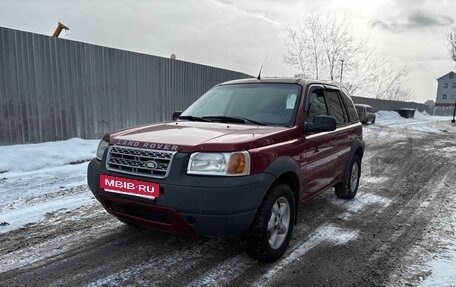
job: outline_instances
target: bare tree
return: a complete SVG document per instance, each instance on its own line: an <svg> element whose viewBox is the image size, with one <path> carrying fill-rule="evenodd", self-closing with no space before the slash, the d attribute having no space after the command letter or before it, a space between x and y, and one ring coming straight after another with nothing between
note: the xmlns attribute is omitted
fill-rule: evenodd
<svg viewBox="0 0 456 287"><path fill-rule="evenodd" d="M343 73L344 83L350 93L355 95L385 99L406 99L412 96L411 90L402 87L408 71L404 68L397 71L386 57L379 56L375 49L369 48L367 39L359 39L352 35L348 24L345 18L338 18L329 14L325 16L315 14L304 17L301 23L294 28L288 28L289 41L286 42L287 54L283 57L284 62L299 70L299 74L310 78L334 80L341 78L343 62Z"/></svg>
<svg viewBox="0 0 456 287"><path fill-rule="evenodd" d="M361 41L354 38L349 32L349 28L344 17L341 19L327 14L324 16L314 14L304 18L301 24L294 28L287 29L290 41L286 43L288 53L284 58L284 62L298 68L302 74L316 79L325 78L331 80L338 78L340 70L340 60L344 60L348 63L361 49L364 45L366 41Z"/></svg>
<svg viewBox="0 0 456 287"><path fill-rule="evenodd" d="M454 25L450 27L447 34L447 38L450 48L450 54L452 59L456 62L456 25Z"/></svg>
<svg viewBox="0 0 456 287"><path fill-rule="evenodd" d="M291 41L287 43L288 53L284 58L284 62L291 65L300 70L300 73L306 77L312 77L316 79L320 79L320 67L324 62L322 58L323 56L320 50L322 45L321 40L322 40L318 32L324 30L316 16L311 16L304 18L303 23L299 24L295 29L289 28L287 30L288 34Z"/></svg>

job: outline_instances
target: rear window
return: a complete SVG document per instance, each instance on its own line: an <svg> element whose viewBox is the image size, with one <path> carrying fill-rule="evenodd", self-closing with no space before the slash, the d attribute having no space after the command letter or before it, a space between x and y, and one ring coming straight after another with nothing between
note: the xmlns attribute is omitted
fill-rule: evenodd
<svg viewBox="0 0 456 287"><path fill-rule="evenodd" d="M341 95L347 109L348 115L349 115L349 119L351 123L354 123L358 121L358 113L355 108L355 106L352 100L348 95L349 95L347 91L344 89L341 90Z"/></svg>

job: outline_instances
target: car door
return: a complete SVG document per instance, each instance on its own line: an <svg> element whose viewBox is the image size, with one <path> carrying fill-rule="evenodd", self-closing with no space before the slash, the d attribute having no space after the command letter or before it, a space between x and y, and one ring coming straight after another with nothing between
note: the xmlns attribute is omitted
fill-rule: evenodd
<svg viewBox="0 0 456 287"><path fill-rule="evenodd" d="M337 128L333 133L333 140L331 143L334 154L334 160L328 163L328 168L333 176L333 183L337 183L341 177L349 156L352 140L352 129L350 126L350 119L345 105L339 90L334 88L325 88L325 98L326 98L329 110L329 114L336 119Z"/></svg>
<svg viewBox="0 0 456 287"><path fill-rule="evenodd" d="M302 139L304 148L300 162L303 173L303 182L301 199L305 199L326 188L333 182L336 175L332 163L337 157L334 144L334 132L308 133L304 131L304 135ZM316 85L310 88L308 93L305 115L305 122L312 122L314 117L318 115L329 115L329 111L324 91L324 86Z"/></svg>

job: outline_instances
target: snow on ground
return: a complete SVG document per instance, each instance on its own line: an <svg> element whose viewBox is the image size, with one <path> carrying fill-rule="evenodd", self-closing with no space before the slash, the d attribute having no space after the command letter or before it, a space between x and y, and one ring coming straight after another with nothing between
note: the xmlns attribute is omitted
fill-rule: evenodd
<svg viewBox="0 0 456 287"><path fill-rule="evenodd" d="M380 111L376 113L376 120L375 124L365 125L363 131L366 142L373 141L385 143L400 140L419 138L429 134L437 134L446 132L446 127L442 128L441 122L451 122L451 117L440 117L427 115L416 111L415 113L415 117L410 119L402 118L397 112L391 111ZM454 129L454 127L449 126L448 129Z"/></svg>
<svg viewBox="0 0 456 287"><path fill-rule="evenodd" d="M33 144L19 145L1 146L0 149L2 156L2 160L0 163L0 170L4 173L8 172L4 176L19 174L28 171L34 171L38 170L43 171L48 168L53 168L77 163L81 161L89 161L94 157L99 140L85 140L77 138L73 138L68 140L62 141Z"/></svg>
<svg viewBox="0 0 456 287"><path fill-rule="evenodd" d="M391 283L387 286L394 286L402 285L409 286L432 287L437 286L456 287L456 185L454 185L455 179L450 179L453 183L448 184L446 179L434 186L435 197L444 192L449 196L445 205L440 206L434 213L431 224L426 227L423 233L424 235L408 252L405 257L406 265L392 274ZM427 208L430 201L424 201L419 208Z"/></svg>
<svg viewBox="0 0 456 287"><path fill-rule="evenodd" d="M360 194L356 196L353 200L349 201L337 198L331 199L331 203L336 206L346 206L346 212L341 217L343 218L348 217L353 214L355 214L361 211L370 206L375 205L379 207L379 210L382 210L389 206L392 202L392 200L381 196L365 192Z"/></svg>
<svg viewBox="0 0 456 287"><path fill-rule="evenodd" d="M90 192L85 186L88 161L95 157L98 140L85 140L75 138L63 141L20 145L0 146L0 153L2 157L0 164L0 196L2 200L0 204L0 233L7 232L27 224L42 220L46 214L57 210L66 209L71 210L83 205L92 203L94 200Z"/></svg>
<svg viewBox="0 0 456 287"><path fill-rule="evenodd" d="M24 145L0 146L2 157L0 166L0 233L11 231L27 224L41 221L49 214L94 204L95 200L86 185L86 173L88 161L95 157L98 140L83 140L77 138L64 141ZM363 127L366 145L386 143L409 138L417 138L456 130L456 126L450 124L451 117L435 117L416 112L413 119L402 118L395 112L379 111L377 115L376 123ZM438 228L450 234L440 241L444 249L442 254L431 259L426 265L430 275L423 277L422 286L450 286L451 282L456 282L456 248L454 235L456 228L456 206L451 214L447 214L435 223ZM305 243L290 250L280 264L274 266L261 278L260 283L269 282L274 275L293 261L297 260L316 245L325 242L336 244L345 244L359 235L356 230L342 230L334 225L322 226L310 236ZM336 206L346 205L347 212L342 216L349 217L363 209L372 206L388 207L392 199L369 193L359 195L349 206L344 202L335 199L332 203ZM388 179L380 175L366 174L359 183L381 183ZM213 269L201 283L224 281L219 270ZM236 257L226 262L226 265L248 265L253 263L249 261L236 262ZM438 152L456 153L455 147L447 147ZM124 272L133 272L131 269Z"/></svg>
<svg viewBox="0 0 456 287"><path fill-rule="evenodd" d="M302 244L287 252L283 259L276 265L267 271L253 286L274 286L273 282L278 272L286 267L296 260L300 260L302 256L316 246L325 242L327 242L336 245L344 245L355 239L359 236L359 230L353 230L343 229L329 224L320 227L310 235L308 239Z"/></svg>

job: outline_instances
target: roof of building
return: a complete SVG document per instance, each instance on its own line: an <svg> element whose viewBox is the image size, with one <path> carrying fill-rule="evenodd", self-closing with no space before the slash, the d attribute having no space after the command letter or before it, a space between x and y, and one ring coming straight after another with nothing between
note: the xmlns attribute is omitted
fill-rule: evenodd
<svg viewBox="0 0 456 287"><path fill-rule="evenodd" d="M437 81L445 77L450 74L456 74L454 71L450 71L450 72L438 78L437 77Z"/></svg>

